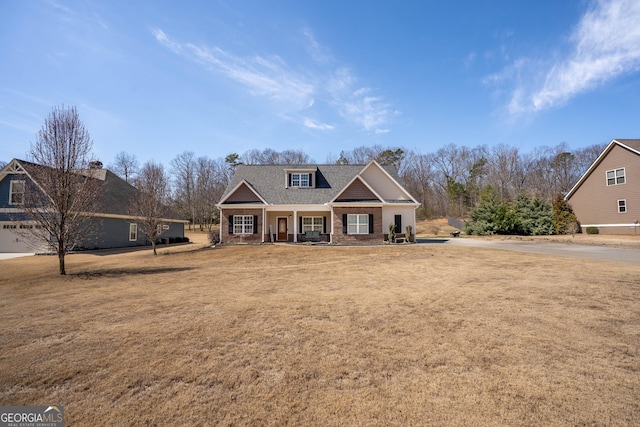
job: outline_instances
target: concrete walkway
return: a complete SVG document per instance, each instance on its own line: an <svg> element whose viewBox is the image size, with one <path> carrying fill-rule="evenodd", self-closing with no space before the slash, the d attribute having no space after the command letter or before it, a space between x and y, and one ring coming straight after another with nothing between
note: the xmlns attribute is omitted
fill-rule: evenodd
<svg viewBox="0 0 640 427"><path fill-rule="evenodd" d="M518 242L490 240L469 238L453 238L449 239L418 239L418 243L429 244L441 244L451 246L473 247L489 249L541 254L615 262L629 263L640 265L640 250L634 249L626 249L598 246L575 245L571 244L553 243Z"/></svg>
<svg viewBox="0 0 640 427"><path fill-rule="evenodd" d="M20 257L30 256L34 256L36 254L32 253L0 253L0 261L3 260L15 258Z"/></svg>

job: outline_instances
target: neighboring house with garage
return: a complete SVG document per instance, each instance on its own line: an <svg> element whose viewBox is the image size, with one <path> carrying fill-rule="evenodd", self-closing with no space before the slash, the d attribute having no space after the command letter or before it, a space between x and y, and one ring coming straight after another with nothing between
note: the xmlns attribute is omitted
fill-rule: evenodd
<svg viewBox="0 0 640 427"><path fill-rule="evenodd" d="M97 180L99 189L99 211L87 213L87 220L92 222L92 233L84 237L78 249L92 249L111 248L144 245L149 243L141 232L138 232L138 218L129 214L129 203L137 194L137 189L105 168L97 167L88 171L79 171L78 173ZM36 239L26 228L38 227L24 212L25 190L35 186L25 185L30 181L40 188L35 178L37 169L43 166L13 158L0 172L0 252L47 252L51 250L42 239ZM188 221L183 220L169 210L163 220L161 238L184 239L184 226Z"/></svg>
<svg viewBox="0 0 640 427"><path fill-rule="evenodd" d="M395 224L398 239L414 239L416 224L415 210L420 205L398 181L392 171L373 161L366 165L238 165L226 190L217 206L220 211L220 238L222 243L238 243L291 242L318 241L336 244L382 243L388 237L389 224ZM412 236L406 236L406 226L411 226Z"/></svg>
<svg viewBox="0 0 640 427"><path fill-rule="evenodd" d="M574 186L566 195L565 200L571 205L584 232L587 227L597 227L600 233L607 234L635 234L640 231L639 227L640 219L640 139L613 139Z"/></svg>

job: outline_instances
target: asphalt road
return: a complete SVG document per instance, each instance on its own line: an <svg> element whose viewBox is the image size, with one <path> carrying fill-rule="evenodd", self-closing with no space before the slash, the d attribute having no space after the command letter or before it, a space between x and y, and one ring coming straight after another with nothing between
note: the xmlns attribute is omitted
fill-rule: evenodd
<svg viewBox="0 0 640 427"><path fill-rule="evenodd" d="M625 249L597 246L578 245L557 243L518 242L460 238L453 238L449 239L418 239L418 243L433 244L440 244L451 246L475 247L480 248L541 254L615 262L635 264L640 264L640 250L634 249Z"/></svg>

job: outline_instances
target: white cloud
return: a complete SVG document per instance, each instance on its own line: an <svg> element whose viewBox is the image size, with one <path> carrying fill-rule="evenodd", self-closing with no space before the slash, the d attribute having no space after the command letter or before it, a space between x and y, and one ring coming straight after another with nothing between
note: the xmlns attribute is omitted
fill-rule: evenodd
<svg viewBox="0 0 640 427"><path fill-rule="evenodd" d="M570 36L571 47L569 53L558 60L550 63L541 68L534 67L544 62L521 58L501 72L488 77L485 82L496 83L512 79L515 84L507 109L512 116L537 112L553 108L564 104L577 95L593 89L619 76L640 70L640 2L636 0L601 0L593 3L591 8L584 14Z"/></svg>
<svg viewBox="0 0 640 427"><path fill-rule="evenodd" d="M335 127L332 125L321 123L309 118L304 118L304 126L311 129L322 130L333 130Z"/></svg>
<svg viewBox="0 0 640 427"><path fill-rule="evenodd" d="M380 126L387 126L393 113L382 97L371 95L372 89L358 86L357 79L349 68L336 62L317 41L309 29L304 29L302 33L308 46L309 53L316 63L317 68L299 70L291 66L281 57L277 55L266 56L260 55L245 57L235 55L220 48L177 42L159 28L154 28L150 31L158 42L176 54L205 65L243 86L253 95L267 97L277 102L287 110L280 113L281 117L313 108L320 102L325 102L345 119L357 124L366 131L376 131ZM335 126L308 119L303 119L304 126L311 129L330 130Z"/></svg>
<svg viewBox="0 0 640 427"><path fill-rule="evenodd" d="M391 117L397 112L391 112L389 104L385 102L383 98L378 96L371 96L372 89L365 87L357 87L356 80L348 68L343 67L336 70L333 77L327 86L328 90L332 97L332 101L334 106L342 117L357 124L367 131L377 131L382 127L388 124Z"/></svg>

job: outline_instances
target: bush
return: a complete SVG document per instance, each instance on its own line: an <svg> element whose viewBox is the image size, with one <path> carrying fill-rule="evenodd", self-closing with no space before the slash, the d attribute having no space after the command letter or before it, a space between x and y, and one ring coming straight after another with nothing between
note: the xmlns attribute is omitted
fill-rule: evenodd
<svg viewBox="0 0 640 427"><path fill-rule="evenodd" d="M212 246L220 242L220 237L218 231L211 229L208 234L208 239L211 246L212 244Z"/></svg>
<svg viewBox="0 0 640 427"><path fill-rule="evenodd" d="M579 223L571 207L562 195L557 195L553 202L553 223L556 234L565 234L569 233L574 234L574 231L580 229Z"/></svg>
<svg viewBox="0 0 640 427"><path fill-rule="evenodd" d="M599 228L597 227L590 226L586 228L586 233L589 234L599 234Z"/></svg>
<svg viewBox="0 0 640 427"><path fill-rule="evenodd" d="M500 200L495 192L490 189L483 195L481 203L471 214L471 220L467 224L465 230L466 234L487 235L499 234L504 235L516 234L521 235L548 235L554 233L553 214L551 205L537 197L531 197L524 194L519 195L515 202L510 203Z"/></svg>

